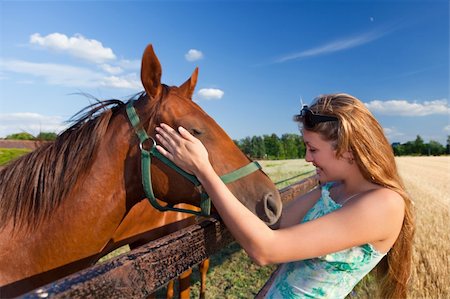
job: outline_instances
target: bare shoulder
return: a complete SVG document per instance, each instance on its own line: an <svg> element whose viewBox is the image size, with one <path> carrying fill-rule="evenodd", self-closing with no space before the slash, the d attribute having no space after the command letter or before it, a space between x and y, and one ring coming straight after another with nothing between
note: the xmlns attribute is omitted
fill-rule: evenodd
<svg viewBox="0 0 450 299"><path fill-rule="evenodd" d="M403 221L405 205L404 200L400 194L388 188L381 187L370 191L361 196L359 199L354 202L355 207L366 217L383 222L389 225L401 224Z"/></svg>
<svg viewBox="0 0 450 299"><path fill-rule="evenodd" d="M367 192L355 201L350 203L345 214L350 218L354 215L357 224L364 228L367 239L364 243L371 243L380 252L386 252L391 248L398 236L402 226L405 213L405 202L399 193L387 188L380 187Z"/></svg>
<svg viewBox="0 0 450 299"><path fill-rule="evenodd" d="M381 209L385 211L390 210L396 211L400 211L404 210L405 204L403 199L400 194L388 188L381 187L370 191L361 196L360 203L365 206L377 209Z"/></svg>

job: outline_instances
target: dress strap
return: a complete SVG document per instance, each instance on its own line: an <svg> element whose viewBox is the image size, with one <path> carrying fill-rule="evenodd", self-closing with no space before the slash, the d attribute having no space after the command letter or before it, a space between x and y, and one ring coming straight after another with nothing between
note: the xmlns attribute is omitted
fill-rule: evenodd
<svg viewBox="0 0 450 299"><path fill-rule="evenodd" d="M344 202L338 203L342 206L351 199L359 195L362 195L360 194L367 192L365 191L363 192L357 193L350 196L343 201Z"/></svg>
<svg viewBox="0 0 450 299"><path fill-rule="evenodd" d="M375 189L368 189L370 190L363 191L352 195L347 198L341 203L339 204L342 206L347 202L353 198L360 195L367 193L368 193L374 190Z"/></svg>

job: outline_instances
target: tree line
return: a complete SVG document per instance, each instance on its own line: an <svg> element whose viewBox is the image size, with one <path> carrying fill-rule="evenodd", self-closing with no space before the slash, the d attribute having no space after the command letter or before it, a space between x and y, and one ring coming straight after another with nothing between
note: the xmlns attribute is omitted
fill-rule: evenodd
<svg viewBox="0 0 450 299"><path fill-rule="evenodd" d="M5 139L14 140L20 140L49 141L55 141L58 135L56 133L52 132L41 132L37 135L35 136L29 133L25 132L20 132L22 133L16 133L8 135L7 135Z"/></svg>
<svg viewBox="0 0 450 299"><path fill-rule="evenodd" d="M274 160L291 159L304 158L306 149L301 135L295 134L283 134L280 138L275 134L268 135L248 137L238 140L234 140L235 144L247 155L253 159L265 159ZM445 146L438 142L432 140L426 144L418 134L415 140L404 143L392 143L393 152L395 156L416 155L435 155L433 156L450 154L450 136L447 136L447 144Z"/></svg>
<svg viewBox="0 0 450 299"><path fill-rule="evenodd" d="M280 137L274 133L270 135L248 137L238 140L234 140L235 144L247 155L253 159L259 159L278 160L304 158L306 149L301 135L295 134L284 134ZM438 142L432 140L426 144L420 135L417 135L416 140L403 143L391 143L395 156L416 155L441 155L450 154L450 134L447 138L447 143L445 146ZM5 139L22 140L33 140L52 141L56 139L57 134L52 132L42 132L35 136L25 132L8 135Z"/></svg>

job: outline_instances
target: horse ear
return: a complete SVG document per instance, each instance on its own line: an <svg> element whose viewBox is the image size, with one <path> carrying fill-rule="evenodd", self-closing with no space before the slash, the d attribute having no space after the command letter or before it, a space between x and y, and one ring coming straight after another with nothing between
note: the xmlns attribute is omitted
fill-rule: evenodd
<svg viewBox="0 0 450 299"><path fill-rule="evenodd" d="M145 50L143 55L141 69L141 80L147 94L153 98L157 98L161 91L162 90L161 81L162 72L161 65L155 53L151 44L150 43Z"/></svg>
<svg viewBox="0 0 450 299"><path fill-rule="evenodd" d="M186 96L186 97L191 99L195 88L196 86L198 75L198 67L196 67L190 78L178 88L180 92Z"/></svg>

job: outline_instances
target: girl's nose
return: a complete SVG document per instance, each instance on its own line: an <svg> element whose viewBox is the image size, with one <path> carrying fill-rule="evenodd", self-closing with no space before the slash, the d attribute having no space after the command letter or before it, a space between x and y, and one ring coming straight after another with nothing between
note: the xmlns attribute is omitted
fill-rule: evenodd
<svg viewBox="0 0 450 299"><path fill-rule="evenodd" d="M308 150L306 150L305 156L305 160L308 162L313 162L313 159L311 154L310 154Z"/></svg>

